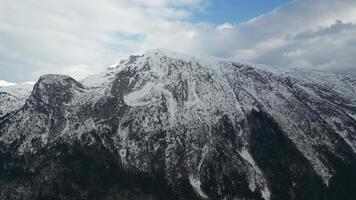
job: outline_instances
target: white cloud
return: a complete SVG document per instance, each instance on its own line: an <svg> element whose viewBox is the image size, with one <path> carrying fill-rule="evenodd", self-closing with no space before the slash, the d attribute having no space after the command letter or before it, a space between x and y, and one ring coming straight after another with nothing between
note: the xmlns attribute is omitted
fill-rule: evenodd
<svg viewBox="0 0 356 200"><path fill-rule="evenodd" d="M10 0L1 0L0 5L0 79L6 79L18 82L29 79L36 80L42 73L65 73L77 77L82 77L90 73L101 71L115 62L120 58L155 47L162 47L156 42L161 40L170 42L162 43L167 46L178 42L170 41L171 38L179 40L180 38L189 39L193 38L195 34L195 28L191 28L192 24L186 23L184 19L191 15L192 9L186 7L204 5L202 0L152 0L148 1L134 0L107 0L103 1L85 0L66 1L58 0L49 1L45 0L30 0L22 2Z"/></svg>
<svg viewBox="0 0 356 200"><path fill-rule="evenodd" d="M71 1L59 0L31 0L23 1L1 0L0 5L0 79L16 82L22 82L26 80L35 80L44 73L65 73L77 78L81 78L89 74L101 71L108 67L119 59L135 53L140 53L153 48L164 48L183 52L189 54L201 54L232 58L240 61L279 65L287 67L301 65L311 68L340 72L355 72L356 52L355 46L356 42L356 1L350 0L295 0L268 13L238 25L234 25L228 22L218 25L207 22L194 23L189 21L189 17L209 3L210 0L109 0L102 1L86 0L75 0Z"/></svg>
<svg viewBox="0 0 356 200"><path fill-rule="evenodd" d="M329 0L317 0L313 1L301 0L297 0L278 8L271 12L251 20L238 26L238 34L235 38L236 42L236 59L259 63L278 65L285 67L289 66L294 67L299 66L337 72L356 72L356 57L355 59L356 51L354 47L356 43L356 1L346 0L335 1Z"/></svg>
<svg viewBox="0 0 356 200"><path fill-rule="evenodd" d="M222 24L216 27L217 30L221 31L229 29L233 29L234 26L232 24L228 23L223 23L225 24Z"/></svg>
<svg viewBox="0 0 356 200"><path fill-rule="evenodd" d="M5 86L9 86L16 85L16 83L8 82L4 80L0 80L0 87Z"/></svg>

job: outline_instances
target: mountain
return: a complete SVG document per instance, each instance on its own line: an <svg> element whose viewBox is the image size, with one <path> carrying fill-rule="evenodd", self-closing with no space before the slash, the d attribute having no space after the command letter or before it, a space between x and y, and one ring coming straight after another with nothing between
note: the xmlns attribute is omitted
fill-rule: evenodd
<svg viewBox="0 0 356 200"><path fill-rule="evenodd" d="M287 69L276 67L244 64L212 57L193 57L165 50L152 50L140 56L132 56L121 62L117 67L79 81L64 75L42 75L31 92L20 97L0 96L0 109L2 116L0 120L0 199L124 199L163 199L191 200L196 199L230 200L241 199L346 199L356 199L356 77L349 75L338 75L302 69Z"/></svg>
<svg viewBox="0 0 356 200"><path fill-rule="evenodd" d="M25 103L30 94L33 87L33 84L29 83L22 83L24 84L15 85L17 84L11 85L0 85L0 118L9 113L16 110L20 109Z"/></svg>

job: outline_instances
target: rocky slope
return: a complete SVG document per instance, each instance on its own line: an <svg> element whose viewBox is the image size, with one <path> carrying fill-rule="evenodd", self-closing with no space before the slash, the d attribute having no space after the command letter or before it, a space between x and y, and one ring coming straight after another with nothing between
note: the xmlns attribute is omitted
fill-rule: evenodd
<svg viewBox="0 0 356 200"><path fill-rule="evenodd" d="M216 58L196 58L164 50L152 50L141 56L132 56L113 69L87 78L79 82L70 77L62 75L45 75L40 78L25 101L16 98L11 100L17 106L9 106L8 100L0 99L0 110L2 114L0 121L0 199L227 199L356 199L356 77L349 75L338 75L298 69L290 70L276 67L247 65Z"/></svg>
<svg viewBox="0 0 356 200"><path fill-rule="evenodd" d="M21 108L25 103L25 102L29 96L33 87L33 84L29 83L23 83L23 84L7 86L0 86L0 118L7 114L13 111L15 111Z"/></svg>

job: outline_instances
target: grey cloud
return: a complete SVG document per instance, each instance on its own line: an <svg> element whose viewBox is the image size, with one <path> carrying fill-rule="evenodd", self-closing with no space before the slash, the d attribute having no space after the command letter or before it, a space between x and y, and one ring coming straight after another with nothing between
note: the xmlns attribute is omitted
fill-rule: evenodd
<svg viewBox="0 0 356 200"><path fill-rule="evenodd" d="M343 31L351 30L355 28L356 28L356 25L351 23L343 23L343 21L339 20L338 19L335 23L328 27L324 28L320 28L316 31L308 31L301 33L298 34L293 38L297 40L305 39L309 39L317 37L325 36L326 35L335 34L339 33Z"/></svg>

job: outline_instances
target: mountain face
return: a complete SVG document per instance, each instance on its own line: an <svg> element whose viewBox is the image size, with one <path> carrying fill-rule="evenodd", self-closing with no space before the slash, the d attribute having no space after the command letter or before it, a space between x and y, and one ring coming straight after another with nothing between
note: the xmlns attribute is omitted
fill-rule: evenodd
<svg viewBox="0 0 356 200"><path fill-rule="evenodd" d="M164 50L152 50L141 56L132 56L113 69L87 78L79 82L70 77L62 75L43 75L34 86L32 92L18 96L9 93L7 88L0 88L0 199L90 199L179 200L210 199L215 200L256 199L302 199L345 199L356 199L356 80L355 76L337 75L300 69L290 70L276 67L247 65L215 58L196 58Z"/></svg>
<svg viewBox="0 0 356 200"><path fill-rule="evenodd" d="M25 103L31 92L33 85L28 83L18 85L14 85L3 87L0 86L0 118L9 113L16 110L20 109Z"/></svg>

